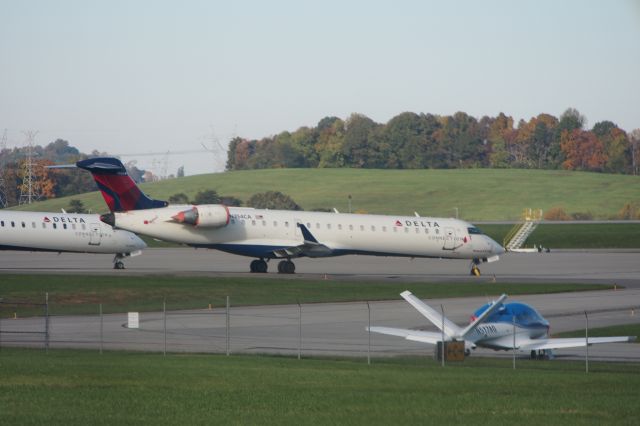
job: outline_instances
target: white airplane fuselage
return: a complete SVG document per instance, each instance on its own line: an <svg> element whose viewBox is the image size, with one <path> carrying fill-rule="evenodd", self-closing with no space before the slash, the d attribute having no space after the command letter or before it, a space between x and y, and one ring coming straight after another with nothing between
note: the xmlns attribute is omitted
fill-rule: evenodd
<svg viewBox="0 0 640 426"><path fill-rule="evenodd" d="M98 214L72 214L45 212L28 212L0 210L0 249L7 250L70 252L119 254L127 254L136 253L145 248L146 244L137 236L130 232L114 229L110 226L101 222Z"/></svg>
<svg viewBox="0 0 640 426"><path fill-rule="evenodd" d="M194 207L190 205L171 205L167 207L114 213L115 227L156 238L197 247L205 247L257 258L288 258L287 249L304 243L303 231L297 224L303 224L316 240L324 246L325 250L308 250L302 255L310 257L338 256L347 254L464 259L485 259L494 257L504 252L503 248L468 222L450 218L439 218L291 211L228 207L228 223L215 227L210 227L180 223L175 220L175 215ZM196 206L200 210L207 206Z"/></svg>

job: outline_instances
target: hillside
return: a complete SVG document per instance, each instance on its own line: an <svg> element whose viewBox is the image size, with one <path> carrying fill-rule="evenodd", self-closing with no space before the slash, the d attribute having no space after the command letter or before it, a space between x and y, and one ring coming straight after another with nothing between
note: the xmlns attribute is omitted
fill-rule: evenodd
<svg viewBox="0 0 640 426"><path fill-rule="evenodd" d="M306 210L335 207L342 212L348 211L348 194L352 195L352 210L372 213L413 215L414 211L426 216L454 216L456 206L461 218L469 220L513 220L518 218L523 208L529 207L547 209L560 205L569 213L591 213L594 218L605 219L614 217L626 203L640 203L640 176L620 175L580 172L507 169L398 170L345 169L274 169L239 171L193 176L141 185L143 191L155 198L166 199L172 194L184 192L191 198L199 191L206 189L216 189L220 195L232 195L246 201L253 193L275 190L288 194ZM86 207L99 212L106 211L106 206L98 192L40 202L16 209L46 211L55 211L67 207L71 198L81 199Z"/></svg>

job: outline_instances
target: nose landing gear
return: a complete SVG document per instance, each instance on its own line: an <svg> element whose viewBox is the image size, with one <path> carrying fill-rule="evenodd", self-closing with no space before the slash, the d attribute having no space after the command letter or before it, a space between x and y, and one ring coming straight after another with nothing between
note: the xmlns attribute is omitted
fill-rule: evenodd
<svg viewBox="0 0 640 426"><path fill-rule="evenodd" d="M480 259L476 258L474 258L471 263L470 275L473 276L481 276L481 274L480 270L478 266L480 263L481 262Z"/></svg>

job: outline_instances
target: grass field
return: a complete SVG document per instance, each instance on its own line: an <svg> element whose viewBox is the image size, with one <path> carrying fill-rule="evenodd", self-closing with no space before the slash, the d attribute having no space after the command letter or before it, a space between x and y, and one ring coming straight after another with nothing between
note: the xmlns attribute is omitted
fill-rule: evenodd
<svg viewBox="0 0 640 426"><path fill-rule="evenodd" d="M223 306L229 295L234 306L248 305L334 302L388 300L399 299L399 293L409 288L415 294L422 298L463 297L468 296L493 296L505 293L512 295L607 289L609 285L499 283L483 282L461 283L401 283L383 282L285 279L281 278L189 277L161 276L120 276L116 278L108 276L56 275L2 275L0 283L0 298L4 299L2 316L9 316L18 310L21 316L33 314L42 314L42 308L26 305L11 305L10 301L43 304L45 291L49 293L50 310L54 314L94 314L98 303L104 304L104 312L151 311L161 310L163 300L167 300L167 309L204 309L210 303L215 306Z"/></svg>
<svg viewBox="0 0 640 426"><path fill-rule="evenodd" d="M623 336L636 336L640 337L640 324L634 324L619 325L590 329L589 332L589 337ZM581 330L577 330L554 334L554 337L585 337L585 329ZM640 343L640 341L636 341L636 343Z"/></svg>
<svg viewBox="0 0 640 426"><path fill-rule="evenodd" d="M526 247L531 247L535 244L554 249L622 248L626 249L640 247L640 224L631 223L627 224L614 223L610 224L597 223L593 224L555 224L543 224L539 225L525 243ZM479 226L483 231L502 245L504 237L514 225L499 225L487 224Z"/></svg>
<svg viewBox="0 0 640 426"><path fill-rule="evenodd" d="M323 424L385 425L408 424L540 424L561 425L584 424L637 424L639 414L640 364L590 363L590 373L585 375L583 363L518 360L516 371L511 370L511 360L468 359L463 363L442 368L434 360L422 358L374 360L370 366L361 360L301 359L274 357L190 355L168 356L125 353L103 353L62 350L50 351L48 355L43 351L3 348L0 352L0 403L2 423L7 425L52 424L71 425L190 424Z"/></svg>
<svg viewBox="0 0 640 426"><path fill-rule="evenodd" d="M456 207L461 218L472 221L483 220L517 220L524 208L539 208L546 210L557 206L562 207L569 213L590 213L596 218L606 219L615 216L626 203L638 203L640 199L640 176L560 171L489 169L410 170L324 169L266 169L193 176L142 185L143 190L153 197L166 199L173 194L183 192L191 198L199 191L212 188L224 195L233 195L245 201L253 194L275 189L289 195L306 210L317 208L336 208L341 211L347 211L348 195L352 195L352 210L380 214L413 215L414 210L425 216L454 216ZM95 193L51 200L22 207L26 210L57 211L68 206L70 197L82 200L86 207L98 212L105 212L106 206L100 195Z"/></svg>

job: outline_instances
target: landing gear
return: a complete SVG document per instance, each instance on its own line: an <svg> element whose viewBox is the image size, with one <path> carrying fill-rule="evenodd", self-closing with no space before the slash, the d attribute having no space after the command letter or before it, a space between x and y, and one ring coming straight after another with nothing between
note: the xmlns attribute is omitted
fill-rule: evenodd
<svg viewBox="0 0 640 426"><path fill-rule="evenodd" d="M267 263L267 262L262 259L255 259L257 260L253 260L250 264L250 272L255 273L266 273L268 268Z"/></svg>
<svg viewBox="0 0 640 426"><path fill-rule="evenodd" d="M113 260L114 265L112 269L116 269L120 270L125 269L125 266L123 261L122 261L126 256L127 255L123 254L117 253L119 254L116 254Z"/></svg>
<svg viewBox="0 0 640 426"><path fill-rule="evenodd" d="M480 259L475 258L472 260L470 274L472 276L480 276L481 274L478 264L480 263Z"/></svg>
<svg viewBox="0 0 640 426"><path fill-rule="evenodd" d="M279 273L288 274L294 274L295 272L295 265L292 261L288 260L284 260L278 263L278 271Z"/></svg>

